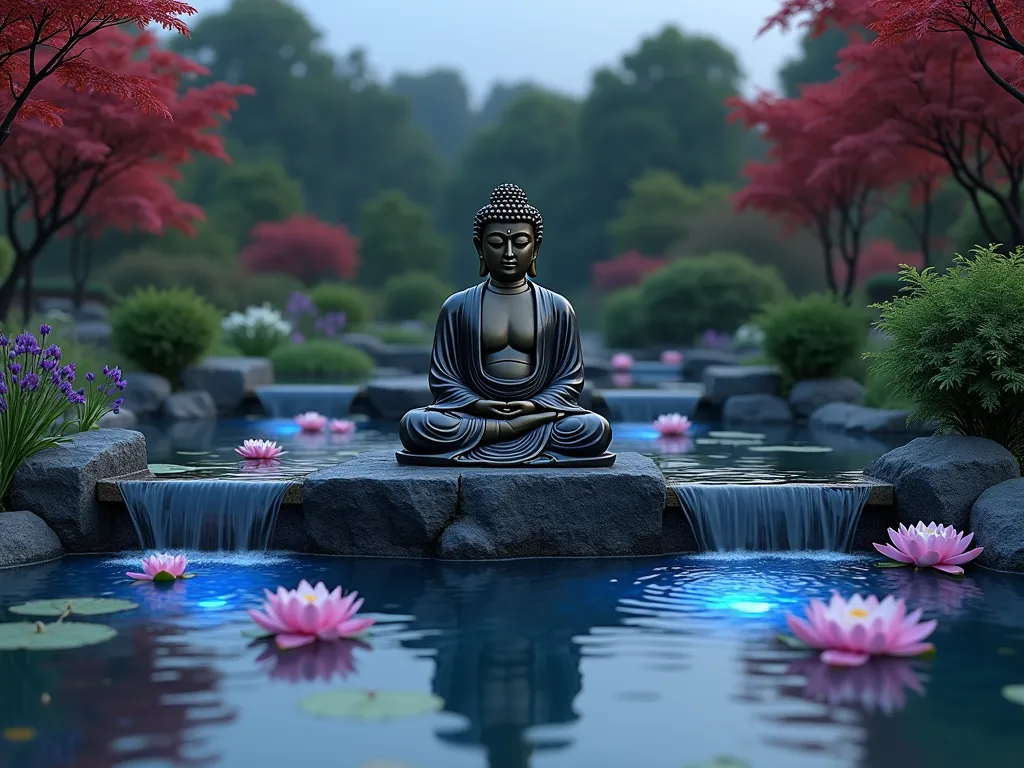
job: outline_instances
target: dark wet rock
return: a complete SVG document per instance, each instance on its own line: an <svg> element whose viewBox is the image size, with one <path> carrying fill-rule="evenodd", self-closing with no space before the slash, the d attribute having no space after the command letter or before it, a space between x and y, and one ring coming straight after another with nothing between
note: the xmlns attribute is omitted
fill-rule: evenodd
<svg viewBox="0 0 1024 768"><path fill-rule="evenodd" d="M862 384L850 378L840 378L838 379L816 379L797 382L793 387L789 396L789 402L794 414L798 418L807 418L822 406L832 403L847 403L862 406L865 396L865 390Z"/></svg>
<svg viewBox="0 0 1024 768"><path fill-rule="evenodd" d="M410 410L430 405L433 399L426 376L410 376L384 379L384 378L372 380L365 387L365 401L371 417L387 421L397 422Z"/></svg>
<svg viewBox="0 0 1024 768"><path fill-rule="evenodd" d="M1020 467L1010 452L993 441L978 437L944 435L918 438L883 455L866 468L865 473L869 476L894 485L899 522L909 525L922 521L951 525L960 530L968 529L971 507L987 488L1020 477Z"/></svg>
<svg viewBox="0 0 1024 768"><path fill-rule="evenodd" d="M1002 482L987 489L976 500L970 512L970 529L976 534L972 546L983 546L984 550L976 562L981 565L999 570L1024 572L1024 479L1018 478Z"/></svg>
<svg viewBox="0 0 1024 768"><path fill-rule="evenodd" d="M793 417L789 404L782 398L774 395L754 394L730 396L725 402L722 409L722 419L727 423L748 423L752 424L773 423L787 423L792 421Z"/></svg>
<svg viewBox="0 0 1024 768"><path fill-rule="evenodd" d="M740 358L733 353L717 350L695 349L685 351L681 371L682 380L700 382L706 369L711 366L731 366L740 364Z"/></svg>
<svg viewBox="0 0 1024 768"><path fill-rule="evenodd" d="M140 418L161 414L164 403L171 394L172 388L168 380L158 375L146 373L127 373L125 377L127 384L123 394L126 406Z"/></svg>
<svg viewBox="0 0 1024 768"><path fill-rule="evenodd" d="M217 407L212 396L209 392L201 390L175 392L165 400L162 411L164 418L173 421L183 421L209 419L214 419L217 415Z"/></svg>
<svg viewBox="0 0 1024 768"><path fill-rule="evenodd" d="M109 535L110 516L96 499L96 484L99 480L147 470L146 438L139 432L115 429L103 429L76 435L67 442L45 450L29 458L15 474L10 492L11 508L29 510L46 522L57 535L67 552L93 552L102 550Z"/></svg>
<svg viewBox="0 0 1024 768"><path fill-rule="evenodd" d="M209 392L219 412L223 414L234 414L238 412L248 396L253 395L257 388L272 385L274 381L274 372L270 361L264 358L252 357L223 358L215 357L206 359L198 365L187 368L182 374L182 382L185 390Z"/></svg>
<svg viewBox="0 0 1024 768"><path fill-rule="evenodd" d="M64 550L58 537L45 521L30 511L10 511L0 513L0 569L16 566L46 562L63 556Z"/></svg>
<svg viewBox="0 0 1024 768"><path fill-rule="evenodd" d="M778 396L781 391L781 377L777 370L768 366L729 366L715 365L707 368L703 373L703 383L705 390L705 398L714 405L721 406L731 397L739 395L769 395Z"/></svg>
<svg viewBox="0 0 1024 768"><path fill-rule="evenodd" d="M471 560L492 559L496 557L497 552L494 544L486 532L476 522L464 519L455 521L445 529L440 538L438 548L438 558L452 560Z"/></svg>
<svg viewBox="0 0 1024 768"><path fill-rule="evenodd" d="M808 421L812 429L848 432L852 434L893 434L930 434L935 432L937 425L913 421L908 424L909 410L880 409L840 402L833 402L820 407L812 413Z"/></svg>

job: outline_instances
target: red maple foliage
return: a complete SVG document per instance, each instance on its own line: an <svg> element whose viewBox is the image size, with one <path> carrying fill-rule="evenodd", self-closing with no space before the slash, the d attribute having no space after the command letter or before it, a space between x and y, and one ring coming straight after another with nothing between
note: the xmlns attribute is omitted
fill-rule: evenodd
<svg viewBox="0 0 1024 768"><path fill-rule="evenodd" d="M594 286L603 291L610 291L637 285L646 276L661 269L668 262L664 259L644 255L634 250L622 254L612 259L597 262L592 267L592 279Z"/></svg>
<svg viewBox="0 0 1024 768"><path fill-rule="evenodd" d="M152 23L187 35L189 30L179 16L191 16L196 10L180 0L4 0L0 21L0 76L6 86L0 94L0 146L5 141L16 118L34 117L55 126L61 125L64 107L44 99L30 99L37 87L51 76L66 86L78 89L104 92L135 103L145 111L153 111L169 117L168 107L153 91L147 79L111 69L92 59L81 55L81 43L102 30L125 24L134 24L142 28Z"/></svg>
<svg viewBox="0 0 1024 768"><path fill-rule="evenodd" d="M178 166L200 153L228 161L221 135L211 132L236 109L238 96L252 92L251 88L220 83L179 91L185 76L207 73L203 67L157 46L155 38L147 33L133 37L119 30L105 30L95 35L83 58L106 70L149 82L152 94L169 108L172 120L160 113L142 111L113 94L94 90L75 90L52 79L39 86L39 93L49 102L67 111L62 128L41 120L26 120L0 152L0 180L5 188L0 210L6 217L8 236L16 255L14 267L0 289L0 318L7 315L18 279L25 278L26 299L31 297L31 267L36 257L57 233L83 216L97 216L100 210L110 211L110 202L100 209L103 199L124 201L129 188L159 195L145 206L135 193L134 212L150 216L140 224L151 229L158 208L166 215L168 189L160 188L156 180L168 182L178 179ZM113 225L126 220L127 209L116 216ZM30 226L14 227L18 220L26 220ZM137 181L125 178L137 172L142 176ZM119 192L109 185L124 183Z"/></svg>
<svg viewBox="0 0 1024 768"><path fill-rule="evenodd" d="M282 222L263 222L256 225L250 233L250 243L239 254L243 267L250 272L257 273L263 272L292 274L308 286L325 279L355 280L360 261L358 240L342 225L332 225L307 215L298 215Z"/></svg>
<svg viewBox="0 0 1024 768"><path fill-rule="evenodd" d="M864 229L878 210L881 193L896 181L899 165L889 146L882 145L855 155L842 149L839 144L847 135L845 125L834 117L843 110L848 94L830 84L806 86L799 99L782 99L764 93L752 101L732 100L732 119L742 121L749 127L758 129L770 145L767 161L749 163L744 172L749 182L733 199L737 209L753 208L780 218L789 229L806 228L814 232L822 247L826 280L830 289L849 301L855 285Z"/></svg>

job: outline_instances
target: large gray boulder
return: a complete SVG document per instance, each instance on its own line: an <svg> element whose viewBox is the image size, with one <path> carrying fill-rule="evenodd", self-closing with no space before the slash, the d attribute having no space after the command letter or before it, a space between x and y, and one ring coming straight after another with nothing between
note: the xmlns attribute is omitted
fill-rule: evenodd
<svg viewBox="0 0 1024 768"><path fill-rule="evenodd" d="M883 455L865 469L866 475L894 485L899 522L909 525L922 521L951 525L960 530L968 529L971 507L985 490L1002 482L1020 477L1020 467L1010 452L993 441L984 438L944 435L918 438Z"/></svg>
<svg viewBox="0 0 1024 768"><path fill-rule="evenodd" d="M0 569L16 566L46 562L63 556L64 550L59 539L52 529L38 516L28 511L0 512Z"/></svg>
<svg viewBox="0 0 1024 768"><path fill-rule="evenodd" d="M813 412L808 420L811 429L849 432L851 434L869 435L876 434L886 435L927 434L936 432L936 425L914 421L907 423L911 411L891 409L881 409L841 402L833 402L822 406Z"/></svg>
<svg viewBox="0 0 1024 768"><path fill-rule="evenodd" d="M775 368L767 366L710 366L702 373L706 399L715 406L722 406L731 397L738 395L779 395L781 391L781 376Z"/></svg>
<svg viewBox="0 0 1024 768"><path fill-rule="evenodd" d="M407 467L398 464L393 451L364 452L349 461L314 473L306 477L303 487L303 506L309 551L337 555L365 555L411 557L433 557L444 528L455 518L459 493L459 470L429 467Z"/></svg>
<svg viewBox="0 0 1024 768"><path fill-rule="evenodd" d="M620 453L613 467L588 469L540 468L507 470L469 469L462 472L459 519L474 524L489 544L472 553L478 557L550 557L622 556L652 554L660 551L662 516L665 508L666 486L663 475L651 459L635 453ZM468 557L467 546L462 549L461 556Z"/></svg>
<svg viewBox="0 0 1024 768"><path fill-rule="evenodd" d="M659 552L666 489L663 477L652 460L633 453L620 453L614 467L587 469L512 469L413 467L398 465L392 452L366 452L345 463L307 476L303 489L303 506L310 551L331 554L475 559L553 556L640 555Z"/></svg>
<svg viewBox="0 0 1024 768"><path fill-rule="evenodd" d="M730 396L725 402L722 409L722 418L724 422L729 423L741 424L788 423L792 421L793 415L789 405L783 398L774 395L756 394Z"/></svg>
<svg viewBox="0 0 1024 768"><path fill-rule="evenodd" d="M187 368L182 374L182 383L185 390L205 391L210 393L219 412L226 414L234 414L240 409L247 397L254 394L258 388L274 384L274 372L270 361L264 358L252 357L225 358L213 357L203 361L198 365Z"/></svg>
<svg viewBox="0 0 1024 768"><path fill-rule="evenodd" d="M171 394L172 388L168 380L155 374L143 373L127 373L125 377L127 385L123 393L125 404L133 413L142 418L160 414L163 408L164 403Z"/></svg>
<svg viewBox="0 0 1024 768"><path fill-rule="evenodd" d="M694 349L685 351L681 371L681 375L684 381L701 382L706 368L713 366L724 366L738 365L740 361L739 357L733 353L719 350Z"/></svg>
<svg viewBox="0 0 1024 768"><path fill-rule="evenodd" d="M797 382L793 387L789 396L789 403L795 415L801 419L809 417L819 408L830 403L848 403L856 405L863 405L865 397L865 390L862 384L850 378L841 378L837 379L816 379Z"/></svg>
<svg viewBox="0 0 1024 768"><path fill-rule="evenodd" d="M404 377L374 379L367 384L364 391L366 401L371 417L387 421L397 422L409 410L430 405L433 400L430 390L427 376L408 376Z"/></svg>
<svg viewBox="0 0 1024 768"><path fill-rule="evenodd" d="M67 442L45 450L29 458L15 474L10 491L11 508L32 511L52 528L67 551L79 553L101 551L109 534L110 518L109 511L102 509L96 497L96 484L99 480L148 470L145 438L141 433L127 430L105 429L76 435Z"/></svg>
<svg viewBox="0 0 1024 768"><path fill-rule="evenodd" d="M217 417L217 407L211 394L204 390L194 390L176 392L169 396L163 404L162 415L167 419L173 421L182 421L212 419Z"/></svg>
<svg viewBox="0 0 1024 768"><path fill-rule="evenodd" d="M976 500L970 512L970 528L975 534L974 546L981 546L985 549L976 561L981 565L999 570L1024 572L1024 479L1017 478L1002 482L987 489Z"/></svg>
<svg viewBox="0 0 1024 768"><path fill-rule="evenodd" d="M122 407L118 413L109 412L100 418L97 426L102 429L132 429L137 426L138 420L134 412L126 408Z"/></svg>

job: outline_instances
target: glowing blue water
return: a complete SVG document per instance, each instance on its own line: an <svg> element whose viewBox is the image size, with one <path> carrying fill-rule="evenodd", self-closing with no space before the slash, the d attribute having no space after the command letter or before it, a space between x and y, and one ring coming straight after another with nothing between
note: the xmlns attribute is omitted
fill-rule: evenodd
<svg viewBox="0 0 1024 768"><path fill-rule="evenodd" d="M360 387L349 385L294 385L280 384L256 388L256 395L267 414L272 418L292 418L296 415L310 411L315 411L333 418L342 418L347 416L351 405Z"/></svg>
<svg viewBox="0 0 1024 768"><path fill-rule="evenodd" d="M139 563L86 557L2 572L0 607L31 599L105 595L136 600L139 610L86 619L113 625L120 634L104 646L57 652L0 652L0 765L15 768L215 765L224 768L284 765L435 768L703 768L726 756L749 768L1009 768L1020 764L1022 708L1000 696L1004 685L1024 683L1024 577L972 569L962 581L936 573L878 569L867 560L847 557L725 556L452 564L422 561L265 556L199 560L190 565L197 577L165 587L132 584L122 574ZM932 661L878 661L851 671L828 670L810 655L777 643L786 611L798 611L810 596L827 598L833 590L899 594L939 622ZM320 646L281 653L242 636L264 588L295 585L301 577L359 590L378 623L366 647ZM326 690L405 691L436 694L444 700L443 711L432 715L368 722L317 719L299 709L302 698ZM4 609L0 622L20 619Z"/></svg>

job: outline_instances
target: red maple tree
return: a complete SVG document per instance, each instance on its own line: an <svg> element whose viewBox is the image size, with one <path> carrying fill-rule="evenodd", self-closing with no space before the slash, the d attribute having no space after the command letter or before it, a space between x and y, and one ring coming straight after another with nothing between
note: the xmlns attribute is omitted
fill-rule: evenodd
<svg viewBox="0 0 1024 768"><path fill-rule="evenodd" d="M863 285L873 277L882 274L893 274L898 272L904 264L920 268L925 266L923 257L921 253L900 250L890 239L876 239L868 242L862 247L857 273L857 285ZM845 264L840 263L839 271L841 279L845 279Z"/></svg>
<svg viewBox="0 0 1024 768"><path fill-rule="evenodd" d="M332 225L307 215L298 215L282 222L263 222L256 225L250 233L250 243L239 254L242 265L248 271L254 273L266 272L291 274L309 286L325 279L355 280L360 261L358 240L342 225Z"/></svg>
<svg viewBox="0 0 1024 768"><path fill-rule="evenodd" d="M31 98L37 87L51 76L66 86L81 90L101 91L135 103L141 108L169 116L168 108L152 90L148 80L111 69L81 54L81 44L97 32L121 25L134 24L141 28L152 23L187 35L189 30L179 16L190 16L196 12L194 8L177 0L4 0L0 21L0 75L6 87L0 92L0 146L5 141L16 118L34 117L55 126L61 125L64 107L48 100Z"/></svg>
<svg viewBox="0 0 1024 768"><path fill-rule="evenodd" d="M180 92L181 81L189 74L206 74L205 68L157 46L155 38L147 33L133 37L119 30L104 30L93 37L91 46L82 58L108 71L149 83L150 92L169 108L171 118L159 113L139 111L133 104L104 91L72 89L52 79L38 87L41 96L67 113L62 127L43 120L26 120L0 152L0 180L5 188L0 210L6 218L8 237L17 257L10 275L0 287L0 319L9 311L18 281L23 279L27 306L31 306L31 271L34 260L56 234L89 213L90 202L100 193L115 194L108 186L141 169L145 173L171 182L178 177L177 167L199 153L230 161L224 151L222 137L212 131L236 109L238 96L252 92L252 88L218 83ZM14 227L18 221L28 221L29 227Z"/></svg>
<svg viewBox="0 0 1024 768"><path fill-rule="evenodd" d="M888 146L878 146L856 155L843 149L838 143L846 136L845 126L836 117L849 95L831 84L805 86L799 99L786 99L763 94L751 101L733 99L731 119L743 121L748 127L758 129L770 145L766 161L749 163L744 171L749 183L733 197L737 209L753 208L780 218L789 229L807 228L814 233L822 247L827 285L846 301L850 300L856 280L864 230L878 210L881 193L894 183L896 164Z"/></svg>
<svg viewBox="0 0 1024 768"><path fill-rule="evenodd" d="M612 259L597 262L592 267L592 282L599 290L608 291L634 286L641 282L644 277L659 270L666 265L667 260L644 255L634 250L622 254Z"/></svg>

